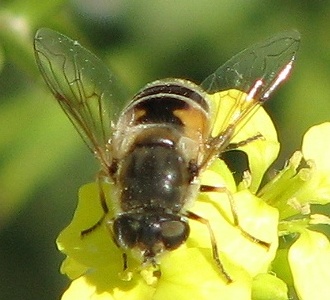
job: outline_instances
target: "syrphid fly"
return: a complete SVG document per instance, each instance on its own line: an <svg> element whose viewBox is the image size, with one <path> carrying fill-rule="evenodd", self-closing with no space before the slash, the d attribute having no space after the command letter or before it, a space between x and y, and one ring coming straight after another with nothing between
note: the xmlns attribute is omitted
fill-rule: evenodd
<svg viewBox="0 0 330 300"><path fill-rule="evenodd" d="M82 237L105 223L116 245L126 253L131 250L143 264L159 265L159 258L163 253L179 248L190 236L189 218L207 225L212 245L212 253L214 260L228 282L232 280L221 263L212 229L207 219L189 210L199 193L208 192L227 192L236 225L239 226L239 217L236 213L233 201L225 187L201 185L199 177L213 161L219 158L223 152L230 148L230 143L238 131L289 74L299 46L300 36L296 31L281 33L250 47L233 57L208 77L199 85L184 79L169 78L149 83L127 102L123 100L121 87L103 62L77 42L51 29L42 28L36 33L34 44L36 60L41 74L60 105L87 145L102 165L99 180L107 179L113 186L110 197L115 211L112 220L103 221L109 210L101 187L100 197L104 215L94 226L83 231ZM232 99L230 109L224 113L221 105L215 105L209 98L217 94L220 104L224 98ZM243 233L268 248L268 243L251 236L242 229ZM247 141L242 141L242 144L253 141L253 137ZM125 254L124 266L128 265Z"/></svg>

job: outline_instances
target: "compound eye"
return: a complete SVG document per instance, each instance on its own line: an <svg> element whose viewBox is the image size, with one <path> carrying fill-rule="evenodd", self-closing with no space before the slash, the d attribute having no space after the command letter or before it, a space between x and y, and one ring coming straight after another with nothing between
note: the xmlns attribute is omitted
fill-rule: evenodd
<svg viewBox="0 0 330 300"><path fill-rule="evenodd" d="M161 224L161 234L163 242L167 250L172 250L178 248L181 244L185 242L189 235L189 227L187 223L183 221L166 221L162 223Z"/></svg>
<svg viewBox="0 0 330 300"><path fill-rule="evenodd" d="M121 216L114 221L113 226L113 231L115 240L117 244L121 247L127 247L131 248L134 247L137 241L138 237L138 233L140 229L140 225L138 221L137 221L132 218L125 216Z"/></svg>

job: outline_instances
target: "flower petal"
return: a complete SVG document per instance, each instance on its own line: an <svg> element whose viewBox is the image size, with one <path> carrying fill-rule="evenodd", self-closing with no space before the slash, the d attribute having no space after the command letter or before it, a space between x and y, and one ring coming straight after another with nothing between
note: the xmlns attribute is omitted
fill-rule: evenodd
<svg viewBox="0 0 330 300"><path fill-rule="evenodd" d="M258 190L262 179L267 170L277 157L280 149L280 145L277 138L277 133L271 119L264 109L261 107L249 120L233 139L233 143L242 141L257 135L261 133L262 138L258 139L239 148L239 149L243 151L248 155L250 172L251 172L252 181L249 189L254 193Z"/></svg>
<svg viewBox="0 0 330 300"><path fill-rule="evenodd" d="M326 122L321 124L314 126L309 129L304 136L303 140L302 151L305 159L312 159L315 163L318 170L322 170L330 172L330 162L329 158L330 144L330 138L329 140L330 132L330 122Z"/></svg>
<svg viewBox="0 0 330 300"><path fill-rule="evenodd" d="M329 288L330 276L329 268L330 264L330 243L326 236L318 232L307 230L305 230L291 247L289 251L289 261L293 276L295 288L300 299L307 300L325 300L329 299L330 292Z"/></svg>
<svg viewBox="0 0 330 300"><path fill-rule="evenodd" d="M156 292L153 298L154 300L163 299L168 299L168 295L172 295L174 299L186 300L193 299L205 300L214 299L232 299L249 300L251 292L251 284L252 280L248 273L241 268L237 268L234 266L229 266L226 262L226 269L234 279L233 283L228 283L221 272L217 268L214 262L210 260L211 254L209 249L188 248L187 250L179 249L162 260L162 276L157 286Z"/></svg>
<svg viewBox="0 0 330 300"><path fill-rule="evenodd" d="M255 277L253 283L252 296L252 300L288 300L288 289L286 284L282 280L275 276L267 273L263 274L260 274Z"/></svg>
<svg viewBox="0 0 330 300"><path fill-rule="evenodd" d="M233 124L236 126L234 136L230 143L239 143L257 135L262 135L261 139L256 140L241 147L239 149L247 153L249 160L249 166L252 177L252 181L250 186L250 190L255 193L258 189L261 181L265 172L278 155L280 145L277 138L277 133L273 123L269 116L263 108L260 107L255 110L251 111L240 120L239 124ZM214 105L216 114L213 116L214 126L212 132L212 136L216 136L222 133L230 124L236 120L238 116L242 116L246 113L245 108L249 106L248 102L244 102L246 95L241 91L231 89L208 96Z"/></svg>

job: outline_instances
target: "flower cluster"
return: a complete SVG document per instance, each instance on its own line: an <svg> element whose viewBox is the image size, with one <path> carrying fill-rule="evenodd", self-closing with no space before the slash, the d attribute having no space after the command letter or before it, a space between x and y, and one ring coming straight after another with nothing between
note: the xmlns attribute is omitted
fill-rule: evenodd
<svg viewBox="0 0 330 300"><path fill-rule="evenodd" d="M71 224L63 230L57 241L58 248L67 256L61 267L61 272L73 280L61 299L169 299L227 299L254 300L271 299L275 300L288 299L288 293L294 291L300 300L327 299L329 294L330 270L330 243L325 234L315 230L322 224L330 225L330 220L327 215L313 213L313 204L328 204L330 200L330 161L328 157L330 146L330 122L313 127L305 134L301 151L296 152L281 171L260 189L260 184L265 172L276 158L279 150L279 145L273 124L264 110L260 109L236 136L233 142L243 140L260 132L263 138L242 146L241 150L247 153L249 161L249 170L240 183L236 185L231 172L223 161L218 158L201 177L201 183L209 185L224 185L230 192L235 203L240 227L235 225L227 193L200 193L191 210L209 221L215 234L221 261L226 271L234 281L229 284L217 267L212 257L210 237L205 225L195 221L190 221L191 233L187 242L178 249L166 254L161 260L159 273L152 267L143 268L128 252L128 269L123 273L122 253L113 242L108 229L103 224L82 238L81 232L95 224L102 216L103 212L99 200L99 191L97 183L87 184L81 188L78 205ZM247 237L240 228L257 239L270 244L268 248ZM111 184L102 184L106 195L110 194ZM113 218L110 212L105 218ZM106 200L111 208L111 199Z"/></svg>

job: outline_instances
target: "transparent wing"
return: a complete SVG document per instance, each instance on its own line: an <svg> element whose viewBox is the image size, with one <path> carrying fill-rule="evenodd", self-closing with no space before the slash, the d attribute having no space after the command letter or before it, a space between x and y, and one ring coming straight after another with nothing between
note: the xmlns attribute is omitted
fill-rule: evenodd
<svg viewBox="0 0 330 300"><path fill-rule="evenodd" d="M214 156L217 155L227 147L230 141L237 132L263 103L268 99L271 94L290 73L292 65L299 47L300 39L300 34L296 31L289 31L274 36L264 41L251 46L233 57L202 82L201 86L210 96L215 105L215 109L212 136L210 139L208 147L209 151L204 160L203 165Z"/></svg>
<svg viewBox="0 0 330 300"><path fill-rule="evenodd" d="M40 71L45 81L64 111L67 115L89 148L101 161L104 165L108 165L108 160L107 145L112 132L111 122L116 114L120 111L124 104L124 91L104 64L103 62L77 42L55 31L45 28L37 30L34 41L34 48L36 60Z"/></svg>
<svg viewBox="0 0 330 300"><path fill-rule="evenodd" d="M294 60L300 41L300 34L296 31L289 31L274 36L262 42L253 45L237 54L220 67L203 81L201 85L205 91L211 94L221 91L232 89L237 89L248 94L255 85L257 80L262 80L262 86L258 88L259 95L259 100L264 100L268 98L273 90L278 86L278 78L283 69Z"/></svg>

